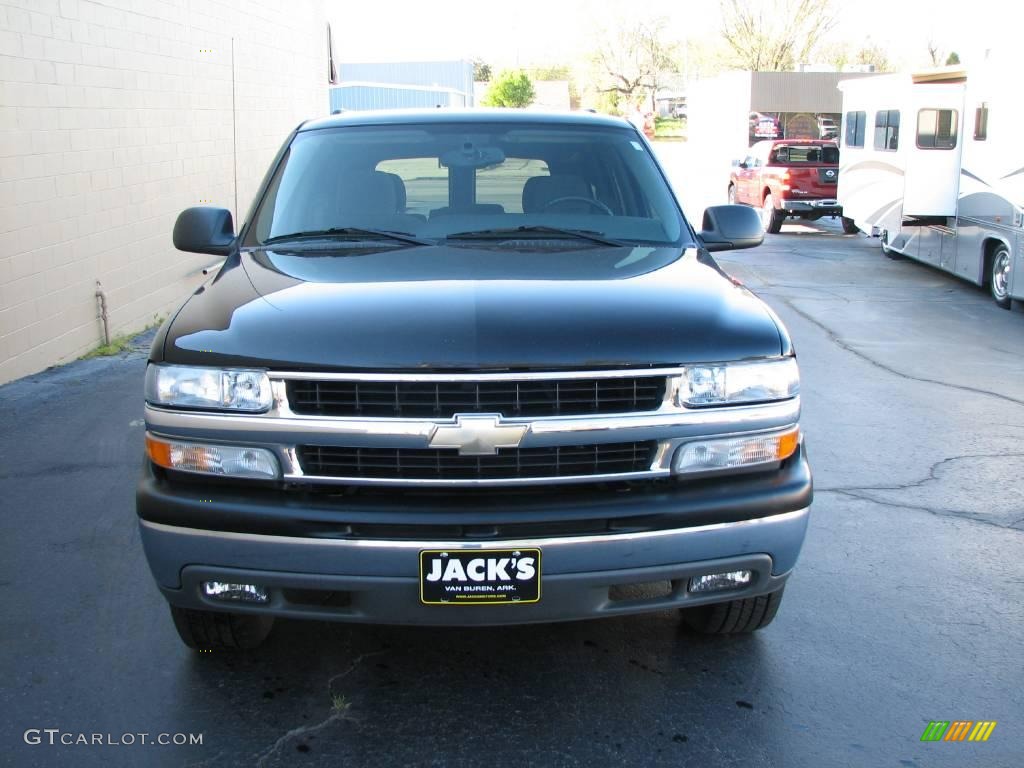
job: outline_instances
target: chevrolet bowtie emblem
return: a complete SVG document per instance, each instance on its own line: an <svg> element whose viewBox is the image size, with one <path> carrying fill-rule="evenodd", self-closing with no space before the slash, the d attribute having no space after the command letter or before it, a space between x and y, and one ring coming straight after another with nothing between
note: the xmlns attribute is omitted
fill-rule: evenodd
<svg viewBox="0 0 1024 768"><path fill-rule="evenodd" d="M517 448L529 429L529 425L515 424L502 424L500 414L466 415L456 414L454 426L436 426L429 442L429 447L439 449L457 448L459 455L471 456L496 455L499 448Z"/></svg>

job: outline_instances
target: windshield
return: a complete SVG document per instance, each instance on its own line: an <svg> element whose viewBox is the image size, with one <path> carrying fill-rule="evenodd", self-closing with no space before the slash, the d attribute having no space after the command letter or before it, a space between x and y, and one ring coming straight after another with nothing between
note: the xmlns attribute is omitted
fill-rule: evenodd
<svg viewBox="0 0 1024 768"><path fill-rule="evenodd" d="M432 241L485 239L576 238L597 247L601 242L661 245L690 244L690 235L675 200L646 147L629 128L553 124L441 123L321 129L297 134L266 190L244 244L254 246L300 237L383 239L386 233L398 233Z"/></svg>

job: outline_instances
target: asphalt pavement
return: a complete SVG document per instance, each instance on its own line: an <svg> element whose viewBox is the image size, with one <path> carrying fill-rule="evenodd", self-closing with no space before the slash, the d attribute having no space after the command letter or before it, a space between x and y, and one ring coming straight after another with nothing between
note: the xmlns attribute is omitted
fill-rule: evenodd
<svg viewBox="0 0 1024 768"><path fill-rule="evenodd" d="M803 375L804 426L817 486L807 543L775 623L756 636L707 639L684 634L675 612L555 625L467 630L352 626L280 620L265 648L245 655L195 654L180 644L142 555L132 496L142 453L142 383L148 339L121 356L75 363L0 387L0 534L0 711L0 763L19 766L613 766L1020 766L1024 752L1024 485L1024 313L1000 311L981 290L914 262L886 260L870 237L845 235L831 223L787 226L758 249L721 255L721 263L776 308L795 338ZM987 743L920 742L929 720L992 720L998 723ZM202 745L141 744L140 733L200 735ZM51 744L44 729L116 741L134 744ZM39 729L39 744L25 743L29 729Z"/></svg>

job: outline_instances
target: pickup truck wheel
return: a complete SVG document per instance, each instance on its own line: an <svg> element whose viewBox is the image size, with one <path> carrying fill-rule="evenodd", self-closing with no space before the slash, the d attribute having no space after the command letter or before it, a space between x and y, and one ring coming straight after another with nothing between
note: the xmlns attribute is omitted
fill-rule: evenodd
<svg viewBox="0 0 1024 768"><path fill-rule="evenodd" d="M860 231L853 219L843 216L841 219L842 227L845 234L855 234Z"/></svg>
<svg viewBox="0 0 1024 768"><path fill-rule="evenodd" d="M736 204L736 188L734 184L730 184L728 188L728 192L727 197L729 204Z"/></svg>
<svg viewBox="0 0 1024 768"><path fill-rule="evenodd" d="M273 617L267 616L206 611L180 608L172 605L170 609L175 627L181 639L187 646L196 650L252 650L261 645L271 631L274 621Z"/></svg>
<svg viewBox="0 0 1024 768"><path fill-rule="evenodd" d="M762 222L766 233L775 234L780 232L784 216L782 211L776 210L772 196L769 192L764 199L762 210Z"/></svg>
<svg viewBox="0 0 1024 768"><path fill-rule="evenodd" d="M1011 309L1011 299L1009 295L1010 255L1008 248L1004 245L1000 245L991 258L991 269L989 277L989 287L992 296L998 306L1005 309Z"/></svg>
<svg viewBox="0 0 1024 768"><path fill-rule="evenodd" d="M719 635L749 633L760 629L770 624L775 617L781 603L784 591L784 587L766 595L685 609L681 611L684 624L687 628L698 633Z"/></svg>

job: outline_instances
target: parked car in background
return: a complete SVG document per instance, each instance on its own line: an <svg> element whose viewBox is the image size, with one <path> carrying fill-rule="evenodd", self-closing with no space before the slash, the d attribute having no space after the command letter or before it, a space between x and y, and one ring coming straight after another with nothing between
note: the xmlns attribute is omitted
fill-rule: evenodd
<svg viewBox="0 0 1024 768"><path fill-rule="evenodd" d="M836 198L838 177L839 151L836 142L821 140L782 140L757 142L742 160L737 161L733 166L728 187L729 202L749 205L761 208L764 230L769 233L778 233L784 220L788 217L816 220L824 216L842 216L842 209ZM857 232L856 225L844 217L842 226L847 233Z"/></svg>
<svg viewBox="0 0 1024 768"><path fill-rule="evenodd" d="M758 139L772 139L779 136L779 124L777 118L771 115L754 112L750 114L750 119L749 133L751 140Z"/></svg>
<svg viewBox="0 0 1024 768"><path fill-rule="evenodd" d="M839 126L834 118L826 117L820 117L818 120L819 135L821 139L829 140L838 139L839 133Z"/></svg>

